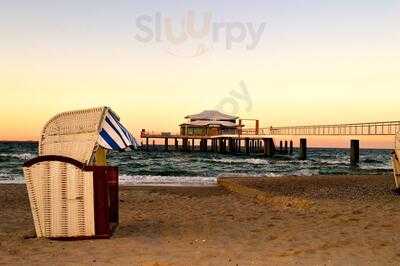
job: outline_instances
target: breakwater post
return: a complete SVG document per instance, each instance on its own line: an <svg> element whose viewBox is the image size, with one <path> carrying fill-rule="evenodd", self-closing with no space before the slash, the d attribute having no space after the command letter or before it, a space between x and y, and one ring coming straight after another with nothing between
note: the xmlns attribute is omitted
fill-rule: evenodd
<svg viewBox="0 0 400 266"><path fill-rule="evenodd" d="M292 155L293 153L293 142L294 141L290 140L289 147L289 154Z"/></svg>
<svg viewBox="0 0 400 266"><path fill-rule="evenodd" d="M274 153L274 146L273 139L271 138L265 138L264 140L263 138L264 144L264 156L267 157L272 157Z"/></svg>
<svg viewBox="0 0 400 266"><path fill-rule="evenodd" d="M301 139L300 140L299 155L299 159L302 160L306 160L307 158L307 139L303 138Z"/></svg>
<svg viewBox="0 0 400 266"><path fill-rule="evenodd" d="M359 140L351 140L350 160L350 163L353 167L358 165L359 161Z"/></svg>

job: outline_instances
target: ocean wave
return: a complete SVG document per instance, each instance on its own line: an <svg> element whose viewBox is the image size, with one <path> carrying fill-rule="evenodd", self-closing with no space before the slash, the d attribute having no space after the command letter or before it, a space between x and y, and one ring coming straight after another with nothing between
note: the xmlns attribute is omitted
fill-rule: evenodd
<svg viewBox="0 0 400 266"><path fill-rule="evenodd" d="M11 158L16 158L20 160L29 160L35 157L36 157L36 155L31 153L0 153L0 157Z"/></svg>
<svg viewBox="0 0 400 266"><path fill-rule="evenodd" d="M362 163L371 164L375 163L376 164L385 163L381 160L374 159L368 158L365 159L361 161Z"/></svg>
<svg viewBox="0 0 400 266"><path fill-rule="evenodd" d="M158 176L152 175L154 176L138 175L119 175L119 181L121 185L176 185L180 186L197 185L217 185L217 177L186 176Z"/></svg>
<svg viewBox="0 0 400 266"><path fill-rule="evenodd" d="M318 163L320 163L326 165L349 165L350 163L350 161L349 160L341 159L314 159L311 161Z"/></svg>
<svg viewBox="0 0 400 266"><path fill-rule="evenodd" d="M301 170L294 171L292 175L297 176L309 176L320 175L319 170L313 169L299 169Z"/></svg>
<svg viewBox="0 0 400 266"><path fill-rule="evenodd" d="M227 158L219 159L213 158L215 159L203 159L203 161L213 162L217 163L234 164L241 164L243 163L257 165L269 165L270 163L268 160L264 159L251 158L245 159L241 159Z"/></svg>
<svg viewBox="0 0 400 266"><path fill-rule="evenodd" d="M24 178L23 176L17 174L13 174L0 172L0 184L21 184L25 183Z"/></svg>

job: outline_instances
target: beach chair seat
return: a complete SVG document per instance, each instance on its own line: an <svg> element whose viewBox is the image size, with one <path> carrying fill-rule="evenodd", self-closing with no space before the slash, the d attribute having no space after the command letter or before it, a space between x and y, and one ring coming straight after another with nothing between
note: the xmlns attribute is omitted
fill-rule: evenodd
<svg viewBox="0 0 400 266"><path fill-rule="evenodd" d="M111 236L119 221L118 167L106 166L105 151L113 149L120 150L136 146L137 142L129 132L120 124L119 119L108 107L98 108L64 113L57 115L45 125L39 143L39 156L25 163L23 169L37 237L42 237L58 239L73 238L106 238Z"/></svg>

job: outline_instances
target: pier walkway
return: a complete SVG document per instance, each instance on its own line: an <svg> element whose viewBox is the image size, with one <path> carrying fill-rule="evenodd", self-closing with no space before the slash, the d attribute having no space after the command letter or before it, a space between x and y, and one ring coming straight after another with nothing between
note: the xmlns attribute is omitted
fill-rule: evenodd
<svg viewBox="0 0 400 266"><path fill-rule="evenodd" d="M348 136L387 135L395 135L400 132L400 121L390 121L388 122L357 123L347 124L325 125L295 126L283 127L274 127L255 129L256 128L242 130L242 135L256 135L257 130L259 135L284 135L288 136L293 135L316 136Z"/></svg>

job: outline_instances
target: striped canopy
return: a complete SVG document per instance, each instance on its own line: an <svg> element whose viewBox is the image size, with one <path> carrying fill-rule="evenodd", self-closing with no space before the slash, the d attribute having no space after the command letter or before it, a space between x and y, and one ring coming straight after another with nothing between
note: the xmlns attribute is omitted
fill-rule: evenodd
<svg viewBox="0 0 400 266"><path fill-rule="evenodd" d="M140 145L128 130L121 124L117 115L110 109L108 109L103 122L100 130L98 143L100 146L109 150L117 150L121 151L130 148L136 148Z"/></svg>

